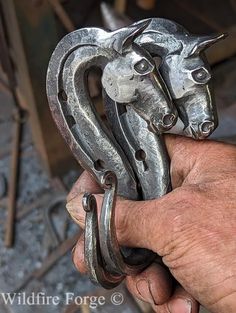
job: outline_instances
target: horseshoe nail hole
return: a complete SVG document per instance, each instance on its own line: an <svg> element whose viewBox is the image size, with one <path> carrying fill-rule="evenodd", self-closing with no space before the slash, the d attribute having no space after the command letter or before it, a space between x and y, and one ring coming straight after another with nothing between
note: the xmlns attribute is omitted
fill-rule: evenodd
<svg viewBox="0 0 236 313"><path fill-rule="evenodd" d="M141 150L137 150L135 153L135 158L139 161L144 161L146 158L146 154L144 150L140 149Z"/></svg>
<svg viewBox="0 0 236 313"><path fill-rule="evenodd" d="M98 159L98 160L94 162L94 167L97 171L101 171L105 169L105 162L102 160Z"/></svg>
<svg viewBox="0 0 236 313"><path fill-rule="evenodd" d="M67 101L68 98L66 92L63 90L61 90L58 94L59 99L63 101Z"/></svg>
<svg viewBox="0 0 236 313"><path fill-rule="evenodd" d="M76 123L76 122L73 116L71 115L67 115L66 118L67 122L69 127L72 128Z"/></svg>

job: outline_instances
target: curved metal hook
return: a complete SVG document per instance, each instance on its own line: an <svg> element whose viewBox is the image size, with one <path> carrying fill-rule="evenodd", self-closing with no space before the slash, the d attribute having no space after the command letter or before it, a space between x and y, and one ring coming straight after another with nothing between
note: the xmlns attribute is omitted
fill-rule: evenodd
<svg viewBox="0 0 236 313"><path fill-rule="evenodd" d="M124 278L124 275L114 275L106 271L104 262L101 254L100 249L98 230L98 223L97 206L95 197L91 194L85 193L82 201L83 207L86 212L85 229L85 242L84 251L86 264L90 275L90 279L95 283L99 283L103 287L107 289L111 289L119 285Z"/></svg>

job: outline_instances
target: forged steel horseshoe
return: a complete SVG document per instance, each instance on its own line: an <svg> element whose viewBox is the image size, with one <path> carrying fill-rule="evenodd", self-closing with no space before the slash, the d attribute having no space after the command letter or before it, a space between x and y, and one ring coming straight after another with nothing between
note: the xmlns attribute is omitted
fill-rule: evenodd
<svg viewBox="0 0 236 313"><path fill-rule="evenodd" d="M105 172L110 170L114 171L118 181L117 190L118 194L131 199L138 199L139 196L133 171L124 153L105 127L96 113L90 101L84 77L91 66L99 66L103 69L107 68L107 74L105 79L109 79L109 75L112 71L109 65L117 60L128 68L128 73L133 81L133 88L129 88L124 94L117 84L117 92L113 93L117 102L121 98L128 104L144 119L157 129L169 129L176 118L172 103L168 97L158 84L158 80L155 76L155 68L153 60L144 50L137 46L133 49L130 41L147 27L149 20L133 27L131 26L115 32L106 32L98 28L82 29L66 36L57 46L52 56L49 66L47 78L47 93L52 113L62 134L66 140L75 156L82 166L91 172L99 183ZM143 249L135 249L135 253L132 253L130 257L123 256L125 263L136 266L136 271L145 268L154 258L154 254ZM150 106L144 106L136 89L138 83L141 91L144 86L149 86L149 91L154 98L164 100L157 107L154 100ZM88 225L94 225L95 229L91 236L96 237L97 233L94 221L97 217L94 209L88 214ZM93 254L89 259L91 271L94 264L98 264L94 253ZM100 274L96 276L102 285L105 278L98 265L97 269ZM127 265L125 268L126 274L133 273L135 269ZM146 69L141 68L143 60L145 60ZM94 239L93 244L97 245L98 241ZM170 122L166 116L171 117ZM128 58L129 64L125 63ZM168 124L164 123L167 119Z"/></svg>

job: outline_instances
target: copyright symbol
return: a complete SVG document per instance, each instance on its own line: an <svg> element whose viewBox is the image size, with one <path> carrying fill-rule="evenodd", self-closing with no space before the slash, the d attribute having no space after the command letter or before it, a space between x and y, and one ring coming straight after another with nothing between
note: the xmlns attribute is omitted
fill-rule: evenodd
<svg viewBox="0 0 236 313"><path fill-rule="evenodd" d="M123 294L119 292L116 292L112 294L111 297L111 303L114 305L120 305L124 302L124 298Z"/></svg>

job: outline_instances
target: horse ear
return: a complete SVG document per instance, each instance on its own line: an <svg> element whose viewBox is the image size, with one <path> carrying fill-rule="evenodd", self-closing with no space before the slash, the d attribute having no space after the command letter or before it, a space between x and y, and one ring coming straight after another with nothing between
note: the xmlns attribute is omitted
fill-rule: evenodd
<svg viewBox="0 0 236 313"><path fill-rule="evenodd" d="M228 35L225 33L221 33L223 34L212 36L207 36L197 37L193 39L193 43L192 48L189 53L188 56L188 57L200 55L199 54L208 48L212 45L221 40L226 38Z"/></svg>
<svg viewBox="0 0 236 313"><path fill-rule="evenodd" d="M141 21L137 23L131 25L127 27L122 28L112 32L112 36L114 39L113 43L113 47L118 53L122 54L122 52L126 49L130 47L136 37L138 36L147 28L151 21L151 19L146 19L148 20Z"/></svg>

